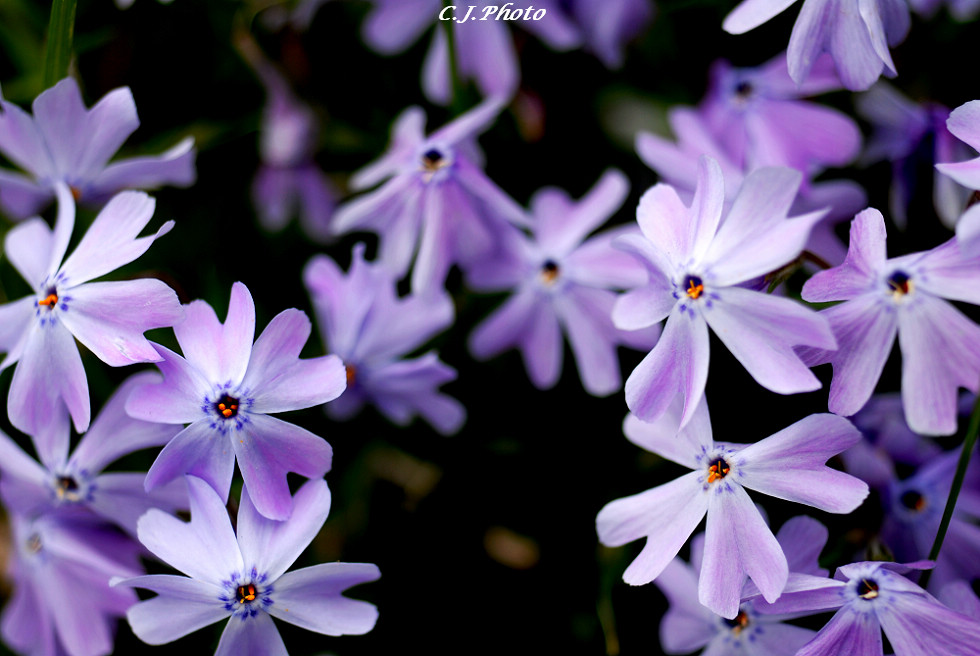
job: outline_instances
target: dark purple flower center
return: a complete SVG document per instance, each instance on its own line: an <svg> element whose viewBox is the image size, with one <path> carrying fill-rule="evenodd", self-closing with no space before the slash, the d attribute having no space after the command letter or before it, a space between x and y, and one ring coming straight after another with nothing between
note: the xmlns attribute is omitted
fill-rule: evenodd
<svg viewBox="0 0 980 656"><path fill-rule="evenodd" d="M249 583L238 587L236 593L236 597L239 604L243 604L254 601L256 599L257 595L256 589L254 584Z"/></svg>
<svg viewBox="0 0 980 656"><path fill-rule="evenodd" d="M57 306L59 299L56 288L52 286L47 289L45 298L38 300L37 305L48 307L49 310L53 309Z"/></svg>
<svg viewBox="0 0 980 656"><path fill-rule="evenodd" d="M926 505L926 499L922 494L914 490L909 490L900 495L900 503L906 508L918 512L923 510Z"/></svg>
<svg viewBox="0 0 980 656"><path fill-rule="evenodd" d="M442 165L444 158L443 153L437 149L431 148L422 155L422 160L423 168L428 171L436 171Z"/></svg>
<svg viewBox="0 0 980 656"><path fill-rule="evenodd" d="M59 476L55 482L55 491L59 500L77 501L79 498L79 484L72 476Z"/></svg>
<svg viewBox="0 0 980 656"><path fill-rule="evenodd" d="M726 619L724 620L727 626L731 628L734 634L738 635L743 630L750 624L750 619L748 615L745 611L740 611L736 617L731 619Z"/></svg>
<svg viewBox="0 0 980 656"><path fill-rule="evenodd" d="M708 468L708 483L712 483L725 477L730 471L730 466L725 459L719 457L711 461Z"/></svg>
<svg viewBox="0 0 980 656"><path fill-rule="evenodd" d="M560 274L560 269L557 263L550 259L545 261L541 269L541 276L544 282L548 284L553 284Z"/></svg>
<svg viewBox="0 0 980 656"><path fill-rule="evenodd" d="M754 90L752 84L748 81L743 80L736 85L734 91L736 97L740 100L747 100L753 94Z"/></svg>
<svg viewBox="0 0 980 656"><path fill-rule="evenodd" d="M224 394L215 405L216 412L227 419L237 416L239 408L239 400L227 394Z"/></svg>
<svg viewBox="0 0 980 656"><path fill-rule="evenodd" d="M886 280L894 295L899 296L906 295L911 291L912 285L910 278L907 274L901 271L896 271Z"/></svg>
<svg viewBox="0 0 980 656"><path fill-rule="evenodd" d="M858 583L857 590L857 595L866 600L871 600L877 597L879 593L879 587L875 580L864 578Z"/></svg>
<svg viewBox="0 0 980 656"><path fill-rule="evenodd" d="M703 294L704 290L703 280L697 276L687 276L684 282L685 293L692 299L697 299Z"/></svg>

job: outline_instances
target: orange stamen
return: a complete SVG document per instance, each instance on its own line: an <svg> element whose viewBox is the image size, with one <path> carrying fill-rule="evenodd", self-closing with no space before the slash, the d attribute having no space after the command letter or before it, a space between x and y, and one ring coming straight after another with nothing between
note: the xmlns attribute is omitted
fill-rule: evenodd
<svg viewBox="0 0 980 656"><path fill-rule="evenodd" d="M687 290L687 294L693 299L697 299L702 294L704 289L703 284L697 284L696 286L694 280L689 280L689 287Z"/></svg>
<svg viewBox="0 0 980 656"><path fill-rule="evenodd" d="M48 295L45 299L38 301L38 305L45 306L52 306L57 304L58 300L58 296L52 293Z"/></svg>
<svg viewBox="0 0 980 656"><path fill-rule="evenodd" d="M256 592L253 583L246 586L242 586L238 588L239 603L244 603L247 601L254 601L256 597Z"/></svg>
<svg viewBox="0 0 980 656"><path fill-rule="evenodd" d="M730 468L726 467L724 468L719 464L714 464L709 467L708 472L708 483L712 483L725 477L730 472Z"/></svg>

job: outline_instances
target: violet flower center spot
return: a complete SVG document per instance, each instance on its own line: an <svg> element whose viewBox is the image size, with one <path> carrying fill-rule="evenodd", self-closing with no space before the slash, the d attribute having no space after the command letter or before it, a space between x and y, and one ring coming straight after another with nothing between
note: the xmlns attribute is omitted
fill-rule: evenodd
<svg viewBox="0 0 980 656"><path fill-rule="evenodd" d="M684 284L685 293L692 299L698 299L704 292L704 287L702 279L700 277L691 275L686 278Z"/></svg>
<svg viewBox="0 0 980 656"><path fill-rule="evenodd" d="M234 418L238 414L239 406L239 400L227 394L224 394L215 405L215 411L226 419Z"/></svg>
<svg viewBox="0 0 980 656"><path fill-rule="evenodd" d="M857 587L857 595L866 600L871 600L876 598L879 594L879 587L875 580L865 578L860 580Z"/></svg>

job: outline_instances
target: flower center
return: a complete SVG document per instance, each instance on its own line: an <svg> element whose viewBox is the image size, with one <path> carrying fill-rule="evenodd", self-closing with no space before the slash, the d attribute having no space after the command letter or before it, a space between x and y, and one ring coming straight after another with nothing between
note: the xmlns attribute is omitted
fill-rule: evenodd
<svg viewBox="0 0 980 656"><path fill-rule="evenodd" d="M59 299L56 288L52 286L47 288L46 293L47 291L46 297L37 301L38 306L48 307L49 309L53 309L57 306Z"/></svg>
<svg viewBox="0 0 980 656"><path fill-rule="evenodd" d="M27 540L26 545L28 552L32 554L36 554L40 552L42 548L42 544L40 536L38 533L34 533L29 536Z"/></svg>
<svg viewBox="0 0 980 656"><path fill-rule="evenodd" d="M891 289L891 293L894 297L898 298L908 294L913 290L913 284L908 274L901 271L896 271L887 279L887 283Z"/></svg>
<svg viewBox="0 0 980 656"><path fill-rule="evenodd" d="M351 387L355 383L357 376L357 369L355 365L351 364L345 364L345 370L347 387Z"/></svg>
<svg viewBox="0 0 980 656"><path fill-rule="evenodd" d="M422 164L423 170L430 172L434 172L445 165L445 158L442 152L435 148L429 148L422 156Z"/></svg>
<svg viewBox="0 0 980 656"><path fill-rule="evenodd" d="M255 600L257 595L255 585L250 583L249 584L240 586L237 588L236 597L239 604L243 604L247 602L251 602Z"/></svg>
<svg viewBox="0 0 980 656"><path fill-rule="evenodd" d="M703 294L704 290L703 280L696 276L688 276L685 280L685 285L684 285L686 294L692 299L698 299Z"/></svg>
<svg viewBox="0 0 980 656"><path fill-rule="evenodd" d="M865 578L860 581L857 587L857 594L862 598L866 600L871 600L875 598L879 595L879 586L874 580Z"/></svg>
<svg viewBox="0 0 980 656"><path fill-rule="evenodd" d="M900 495L900 502L905 508L919 512L923 510L927 504L924 496L916 490L909 490Z"/></svg>
<svg viewBox="0 0 980 656"><path fill-rule="evenodd" d="M743 630L747 628L750 623L750 619L748 615L745 611L740 611L736 617L732 619L724 619L726 625L730 627L733 633L736 635L740 634Z"/></svg>
<svg viewBox="0 0 980 656"><path fill-rule="evenodd" d="M550 259L545 261L541 269L540 275L544 283L548 285L554 284L560 274L560 269L557 263Z"/></svg>
<svg viewBox="0 0 980 656"><path fill-rule="evenodd" d="M227 419L237 416L239 408L239 400L226 394L215 404L215 410L225 418Z"/></svg>
<svg viewBox="0 0 980 656"><path fill-rule="evenodd" d="M708 468L708 476L707 480L709 484L722 479L730 472L730 467L726 460L720 457L711 461Z"/></svg>
<svg viewBox="0 0 980 656"><path fill-rule="evenodd" d="M55 491L56 495L59 500L76 501L80 500L79 487L78 483L72 476L58 476L55 481Z"/></svg>
<svg viewBox="0 0 980 656"><path fill-rule="evenodd" d="M743 80L736 85L734 91L736 99L744 102L750 98L754 91L752 84L748 81Z"/></svg>

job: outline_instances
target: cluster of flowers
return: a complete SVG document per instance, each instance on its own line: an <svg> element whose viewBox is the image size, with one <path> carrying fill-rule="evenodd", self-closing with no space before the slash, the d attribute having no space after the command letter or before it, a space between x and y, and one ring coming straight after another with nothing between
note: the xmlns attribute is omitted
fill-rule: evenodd
<svg viewBox="0 0 980 656"><path fill-rule="evenodd" d="M186 140L159 157L108 162L138 123L131 93L121 88L87 110L74 80L64 80L36 98L32 115L5 101L0 116L0 152L28 174L0 170L0 205L21 222L7 234L3 253L33 289L25 298L0 306L0 368L15 367L6 405L10 423L31 439L38 462L0 433L0 495L10 514L16 550L9 569L16 586L0 626L7 643L22 652L90 656L112 652L112 622L124 614L136 635L150 644L163 644L227 618L217 653L286 653L271 617L326 635L365 634L378 619L374 605L342 596L345 589L381 576L374 564L332 563L286 572L319 532L329 513L332 448L318 435L269 415L323 405L330 417L346 420L368 403L400 426L419 416L442 434L453 434L466 422L465 407L438 389L457 375L434 351L410 355L454 323L455 307L444 285L455 265L470 290L511 295L470 334L469 351L480 360L516 347L536 388L551 388L560 378L566 335L585 391L603 397L622 388L618 346L648 352L625 382L627 439L693 471L648 491L608 503L595 519L599 540L612 547L647 538L623 577L628 584L658 584L672 604L660 627L668 652L882 655L882 628L898 654L970 654L980 642L980 601L968 586L980 573L980 482L969 476L939 561L927 561L958 462L921 436L953 435L964 404L958 390L980 391L980 328L949 301L980 304L980 208L965 209L967 192L944 181L935 203L958 236L930 250L887 258L884 219L852 181L814 181L817 174L858 158L861 134L852 118L802 98L841 88L861 91L895 68L888 49L909 31L908 8L896 0L805 0L787 52L756 70L716 63L703 104L670 112L676 143L648 133L637 136L637 155L664 179L641 196L635 224L597 232L624 203L630 186L624 173L609 169L579 201L557 187L538 190L526 211L485 174L478 139L517 92L518 68L503 24L492 23L437 28L422 76L428 98L446 104L452 95L451 61L487 96L479 105L427 135L424 110L410 106L394 121L388 151L350 177L354 197L343 201L314 161L315 116L248 41L239 45L269 94L253 197L262 224L277 230L297 211L309 236L322 240L357 231L378 234L378 258L368 262L365 244L355 245L347 272L325 254L310 260L303 275L330 355L300 359L313 325L299 309L284 310L255 338L255 306L246 286L233 284L224 323L204 300L183 304L160 279L92 282L138 259L174 222L140 238L155 212L152 198L134 188L194 182L194 144ZM782 395L820 388L811 366L833 365L828 408L753 444L715 441L708 412L709 328L762 387ZM980 189L980 160L962 161L954 138L980 148L980 100L954 110L917 106L879 85L862 98L863 113L879 128L878 146L864 155L895 162L896 207L909 195L901 161L930 132L942 175L971 189ZM774 534L746 489L832 513L850 514L874 488L883 505L882 544L889 556L842 565L832 580L817 562L829 531L809 516L790 519ZM623 41L652 14L651 2L621 0L608 24L596 21L598 2L537 2L558 19L520 24L557 48L587 44L610 66L621 62ZM365 40L382 53L400 52L439 17L440 2L377 1L364 26ZM129 377L92 421L87 380L75 339L110 367L152 362L159 370ZM730 32L750 31L792 2L744 0L724 22ZM897 337L902 356L901 397L873 396ZM147 473L102 473L105 467L135 450L163 446ZM782 283L791 272L814 264L821 268L802 285L803 301L833 304L818 311L798 302ZM69 257L77 202L102 208ZM145 549L187 576L145 575L139 560ZM818 633L782 621L833 609L836 613ZM235 529L226 509L237 463L243 482ZM153 328L172 328L181 355L144 337ZM837 241L833 222L853 216L847 249ZM34 215L54 198L58 210L53 229ZM929 592L914 581L917 572L936 567ZM64 603L63 589L85 589L85 603ZM706 532L691 539L688 563L677 556L704 519ZM286 480L290 472L309 479L293 494ZM849 474L825 464L840 454ZM71 426L82 438L70 456ZM158 594L139 602L133 587ZM400 296L397 283L407 277L411 292ZM896 464L915 469L898 481ZM174 515L189 508L189 524Z"/></svg>

